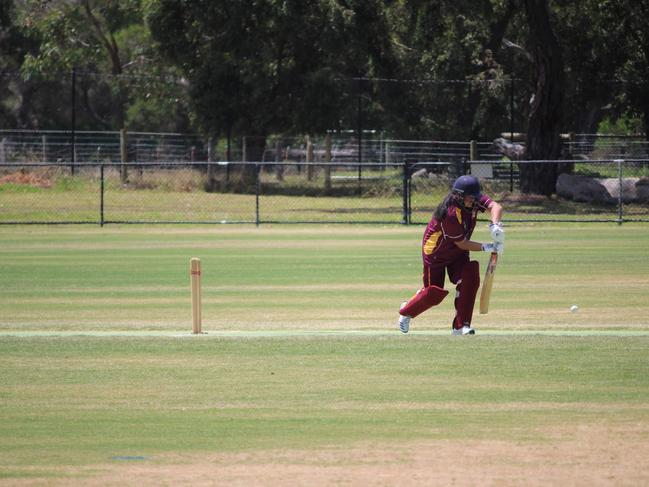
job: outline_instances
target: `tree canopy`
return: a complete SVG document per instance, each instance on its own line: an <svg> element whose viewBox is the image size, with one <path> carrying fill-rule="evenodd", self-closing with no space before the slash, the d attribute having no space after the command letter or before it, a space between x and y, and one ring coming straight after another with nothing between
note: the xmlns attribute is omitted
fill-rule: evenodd
<svg viewBox="0 0 649 487"><path fill-rule="evenodd" d="M151 125L148 130L159 129L177 130L178 126L188 128L187 117L182 115L183 107L178 101L184 91L163 78L177 72L174 67L160 63L143 16L143 4L141 0L80 0L72 2L61 0L46 2L38 0L25 0L21 9L17 9L22 28L34 41L34 45L26 49L20 69L25 79L39 88L40 95L51 98L52 91L67 93L71 71L76 71L78 103L85 109L78 112L86 115L79 120L80 127L103 129L119 129L126 126ZM63 124L69 117L70 105L60 101L72 98L58 94L54 99L60 104L57 110L44 110L43 124ZM48 121L48 113L64 112Z"/></svg>
<svg viewBox="0 0 649 487"><path fill-rule="evenodd" d="M381 130L391 137L491 140L510 129L528 133L529 153L536 158L560 157L559 132L594 132L603 120L636 120L649 133L649 36L645 27L649 2L625 0L441 0L434 2L422 0L257 0L250 2L227 0L50 0L0 0L0 85L0 120L5 127L60 128L69 121L69 97L72 69L76 70L78 103L82 107L79 124L84 129L196 130L214 136L323 133L328 130L367 128Z"/></svg>
<svg viewBox="0 0 649 487"><path fill-rule="evenodd" d="M383 73L393 62L387 37L388 27L383 15L382 1L359 1L350 5L326 0L306 2L299 0L258 0L252 9L249 3L224 0L199 0L192 2L179 2L172 0L159 0L151 3L147 18L153 37L164 56L173 64L179 66L188 81L194 111L201 126L207 132L219 134L232 130L255 135L263 135L273 132L319 133L349 121L350 90L356 90L347 80L352 77Z"/></svg>

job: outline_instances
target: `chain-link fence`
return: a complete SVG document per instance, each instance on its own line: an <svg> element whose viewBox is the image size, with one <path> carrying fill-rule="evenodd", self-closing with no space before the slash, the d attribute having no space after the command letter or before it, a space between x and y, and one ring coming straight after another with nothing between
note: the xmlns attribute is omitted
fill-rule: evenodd
<svg viewBox="0 0 649 487"><path fill-rule="evenodd" d="M574 162L572 173L560 174L554 197L530 195L510 191L511 167L519 165L505 161L431 161L363 163L285 161L251 162L84 163L76 165L74 175L68 165L41 163L0 163L0 224L65 223L95 224L124 223L343 223L418 224L426 223L458 174L473 173L481 179L485 192L502 202L506 209L504 222L536 221L649 222L649 159Z"/></svg>

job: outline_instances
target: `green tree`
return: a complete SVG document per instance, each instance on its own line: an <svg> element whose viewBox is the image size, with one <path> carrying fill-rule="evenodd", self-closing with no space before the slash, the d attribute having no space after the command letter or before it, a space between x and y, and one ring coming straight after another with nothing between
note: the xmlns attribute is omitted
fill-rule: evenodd
<svg viewBox="0 0 649 487"><path fill-rule="evenodd" d="M554 13L553 26L560 42L565 66L564 70L566 99L571 101L563 105L563 123L565 130L580 133L595 133L602 118L609 114L618 88L616 84L612 83L620 66L625 62L626 54L617 40L622 36L624 27L619 21L607 18L606 10L603 6L605 2L598 0L583 0L579 2L553 2L551 6Z"/></svg>
<svg viewBox="0 0 649 487"><path fill-rule="evenodd" d="M19 34L15 31L13 20L13 0L0 0L0 73L6 73L16 70L20 52L18 40ZM0 93L4 94L0 100L0 124L4 126L9 126L15 124L15 117L12 111L12 106L17 98L15 92L15 82L8 74L4 75L0 75Z"/></svg>
<svg viewBox="0 0 649 487"><path fill-rule="evenodd" d="M0 125L4 127L29 127L32 121L29 109L33 91L23 81L18 72L25 56L30 50L36 48L36 43L20 25L18 18L18 13L13 0L0 0Z"/></svg>
<svg viewBox="0 0 649 487"><path fill-rule="evenodd" d="M174 75L157 62L148 30L143 22L141 0L80 0L72 2L61 0L45 2L38 0L25 0L22 14L24 26L40 41L39 49L27 56L22 66L23 74L32 80L44 79L64 87L73 69L78 72L77 78L78 100L85 116L80 118L80 126L108 129L120 129L126 127L129 118L135 122L142 119L152 124L152 118L141 115L147 108L154 113L178 113L181 104L170 102L181 98L181 88L173 81L165 80L165 76Z"/></svg>
<svg viewBox="0 0 649 487"><path fill-rule="evenodd" d="M649 15L649 2L645 0L632 1L628 0L608 0L602 2L600 7L604 21L608 25L618 26L614 36L608 37L608 43L622 62L616 65L617 83L616 115L623 118L637 116L642 119L647 140L649 140L649 33L647 29L647 19Z"/></svg>
<svg viewBox="0 0 649 487"><path fill-rule="evenodd" d="M355 121L357 87L349 78L379 74L391 63L388 27L383 16L383 3L376 0L343 2L323 0L305 2L300 0L258 0L252 7L249 3L229 0L199 0L191 2L178 2L174 0L155 0L150 3L147 18L153 36L166 58L179 67L188 80L193 109L203 130L211 135L222 135L234 133L259 135L261 143L268 134L282 132L317 133ZM250 158L258 158L260 152L249 152Z"/></svg>
<svg viewBox="0 0 649 487"><path fill-rule="evenodd" d="M413 81L402 86L403 93L398 99L403 100L406 107L399 115L399 122L407 128L411 135L440 138L492 138L509 125L508 79L511 74L503 69L500 46L510 24L515 16L517 4L515 0L448 1L430 2L422 0L407 0L403 2L394 2L389 9L392 27L392 38L400 58L400 76Z"/></svg>

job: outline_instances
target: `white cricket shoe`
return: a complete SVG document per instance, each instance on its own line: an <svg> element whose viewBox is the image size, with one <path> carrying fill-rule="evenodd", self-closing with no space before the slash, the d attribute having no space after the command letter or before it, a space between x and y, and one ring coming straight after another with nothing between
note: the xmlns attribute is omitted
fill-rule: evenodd
<svg viewBox="0 0 649 487"><path fill-rule="evenodd" d="M400 331L404 334L408 333L409 329L409 325L412 317L404 315L400 315L399 317L398 324ZM400 308L403 308L407 303L407 301L402 303Z"/></svg>
<svg viewBox="0 0 649 487"><path fill-rule="evenodd" d="M465 325L460 329L455 329L455 327L452 331L452 335L456 336L473 335L475 334L475 330L470 326L469 325Z"/></svg>

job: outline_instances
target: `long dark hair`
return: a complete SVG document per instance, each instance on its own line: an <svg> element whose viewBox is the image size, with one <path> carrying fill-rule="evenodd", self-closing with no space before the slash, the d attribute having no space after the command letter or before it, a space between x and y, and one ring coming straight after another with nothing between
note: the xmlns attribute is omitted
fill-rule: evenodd
<svg viewBox="0 0 649 487"><path fill-rule="evenodd" d="M447 214L448 209L451 204L455 202L457 195L451 191L442 201L437 207L434 213L434 217L438 222L442 220Z"/></svg>

